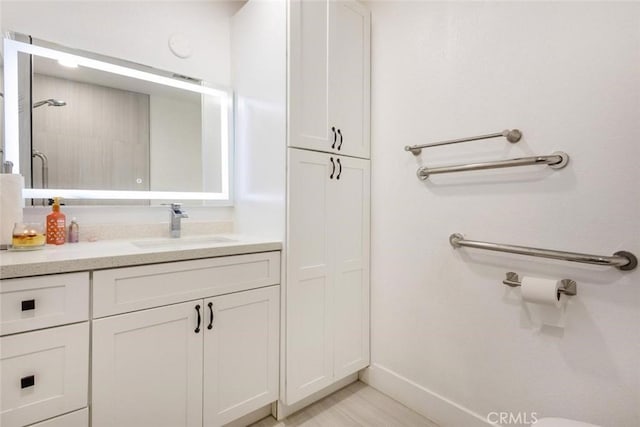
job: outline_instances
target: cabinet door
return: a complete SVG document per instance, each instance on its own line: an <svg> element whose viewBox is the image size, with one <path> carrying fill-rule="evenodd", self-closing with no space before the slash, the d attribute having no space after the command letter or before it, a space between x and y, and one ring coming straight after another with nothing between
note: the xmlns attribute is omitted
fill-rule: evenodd
<svg viewBox="0 0 640 427"><path fill-rule="evenodd" d="M106 426L131 427L147 426L162 427L202 427L202 345L203 327L196 332L198 314L195 307L199 305L200 317L204 314L201 300L136 312L93 321L92 356L92 427Z"/></svg>
<svg viewBox="0 0 640 427"><path fill-rule="evenodd" d="M87 406L89 359L89 327L88 322L7 336L0 339L1 354L0 359L0 380L1 384L0 401L0 424L4 427L17 427L30 424Z"/></svg>
<svg viewBox="0 0 640 427"><path fill-rule="evenodd" d="M205 300L204 353L204 426L220 426L260 408L278 399L279 333L279 312L280 286L273 286L264 288L226 295Z"/></svg>
<svg viewBox="0 0 640 427"><path fill-rule="evenodd" d="M288 204L286 310L286 403L291 404L331 384L333 375L333 344L330 306L332 299L331 247L328 240L330 211L334 208L329 205L331 175L335 176L335 156L327 154L289 148Z"/></svg>
<svg viewBox="0 0 640 427"><path fill-rule="evenodd" d="M329 120L328 105L329 88L328 74L329 70L328 57L328 0L312 1L292 0L289 5L289 114L290 132L288 140L290 146L329 152L334 141Z"/></svg>
<svg viewBox="0 0 640 427"><path fill-rule="evenodd" d="M366 7L355 1L308 1L294 0L290 3L289 14L290 35L289 40L289 121L290 125L289 146L366 158L370 155L370 15Z"/></svg>
<svg viewBox="0 0 640 427"><path fill-rule="evenodd" d="M337 146L340 154L364 158L370 158L370 13L363 5L355 1L331 1L329 9L330 22L329 29L329 123L336 128L339 134Z"/></svg>
<svg viewBox="0 0 640 427"><path fill-rule="evenodd" d="M370 205L370 161L346 157L337 158L340 173L332 183L331 200L331 231L330 236L333 256L334 276L332 309L334 328L334 379L338 380L369 365L369 299Z"/></svg>

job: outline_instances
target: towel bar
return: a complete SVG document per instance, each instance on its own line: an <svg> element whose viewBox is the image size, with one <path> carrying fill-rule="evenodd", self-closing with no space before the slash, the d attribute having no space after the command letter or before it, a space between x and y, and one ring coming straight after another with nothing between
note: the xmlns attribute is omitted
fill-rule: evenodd
<svg viewBox="0 0 640 427"><path fill-rule="evenodd" d="M501 137L505 137L509 142L514 143L518 142L522 136L522 132L516 128L511 130L507 129L504 131L490 134L458 139L437 142L433 143L409 146L404 147L405 151L409 151L416 156L420 154L423 148L427 148L432 147L453 144Z"/></svg>

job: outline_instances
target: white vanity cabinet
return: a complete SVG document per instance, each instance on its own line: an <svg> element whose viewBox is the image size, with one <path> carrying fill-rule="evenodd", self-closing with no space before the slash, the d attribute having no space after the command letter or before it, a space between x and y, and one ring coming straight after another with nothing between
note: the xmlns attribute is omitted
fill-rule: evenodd
<svg viewBox="0 0 640 427"><path fill-rule="evenodd" d="M0 298L2 306L0 327L2 332L0 339L0 424L4 427L19 427L47 420L43 425L58 425L83 426L81 410L73 415L67 413L87 407L89 360L89 325L88 321L89 293L89 273L73 273L1 280L0 285Z"/></svg>
<svg viewBox="0 0 640 427"><path fill-rule="evenodd" d="M361 3L352 0L344 1L323 0L315 1L292 0L289 5L289 24L290 32L289 55L289 97L290 131L289 146L365 158L370 158L370 13Z"/></svg>
<svg viewBox="0 0 640 427"><path fill-rule="evenodd" d="M279 252L263 253L106 270L94 272L94 316L104 316L93 321L92 350L92 426L186 426L191 427L220 426L278 400L279 297ZM137 311L120 313L132 309Z"/></svg>
<svg viewBox="0 0 640 427"><path fill-rule="evenodd" d="M287 334L286 338L287 372L286 404L292 404L367 366L369 362L369 271L370 173L368 160L359 159L303 150L289 149L290 180L289 190L288 251L286 301Z"/></svg>

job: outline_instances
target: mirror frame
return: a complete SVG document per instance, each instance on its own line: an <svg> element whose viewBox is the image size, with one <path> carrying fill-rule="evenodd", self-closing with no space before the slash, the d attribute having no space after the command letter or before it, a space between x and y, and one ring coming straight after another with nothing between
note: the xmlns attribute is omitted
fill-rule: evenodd
<svg viewBox="0 0 640 427"><path fill-rule="evenodd" d="M221 192L132 191L64 189L42 189L24 188L22 198L44 198L61 197L69 199L153 200L194 200L228 202L215 204L231 205L231 154L233 95L232 90L205 86L203 82L194 79L186 80L169 77L173 74L145 66L96 54L54 45L49 43L45 46L26 43L4 37L4 88L5 116L5 139L4 154L5 160L13 162L14 173L20 173L19 125L18 58L20 53L39 56L51 59L67 61L85 67L143 80L197 93L218 97L220 101L221 139L220 153L221 157L220 174ZM56 50L47 46L56 46Z"/></svg>

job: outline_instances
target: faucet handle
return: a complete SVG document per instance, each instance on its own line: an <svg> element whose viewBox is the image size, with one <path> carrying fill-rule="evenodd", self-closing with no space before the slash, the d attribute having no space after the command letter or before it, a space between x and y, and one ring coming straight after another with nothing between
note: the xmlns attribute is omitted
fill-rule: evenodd
<svg viewBox="0 0 640 427"><path fill-rule="evenodd" d="M176 219L183 218L187 218L189 217L187 213L183 210L182 209L182 203L164 203L161 205L170 206L172 218Z"/></svg>
<svg viewBox="0 0 640 427"><path fill-rule="evenodd" d="M177 203L177 202L175 203L163 203L160 205L166 206L170 206L172 210L176 211L180 211L182 207L182 203Z"/></svg>

